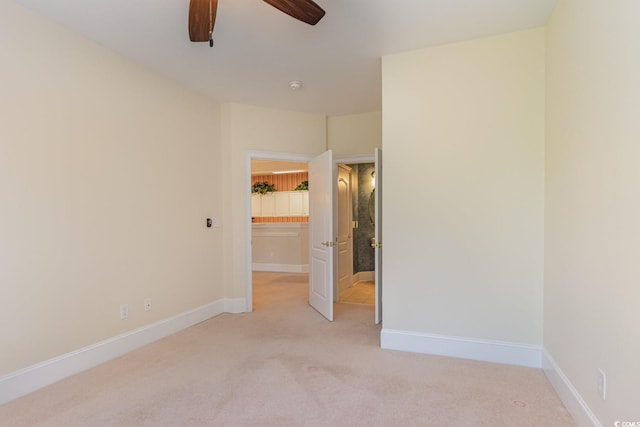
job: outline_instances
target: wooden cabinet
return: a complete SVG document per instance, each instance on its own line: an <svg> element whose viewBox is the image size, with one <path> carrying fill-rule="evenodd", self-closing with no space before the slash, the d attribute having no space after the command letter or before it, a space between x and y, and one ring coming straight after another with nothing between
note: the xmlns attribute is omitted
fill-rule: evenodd
<svg viewBox="0 0 640 427"><path fill-rule="evenodd" d="M308 216L309 209L308 206L308 191L282 191L264 194L252 194L251 199L251 209L252 217L295 216Z"/></svg>

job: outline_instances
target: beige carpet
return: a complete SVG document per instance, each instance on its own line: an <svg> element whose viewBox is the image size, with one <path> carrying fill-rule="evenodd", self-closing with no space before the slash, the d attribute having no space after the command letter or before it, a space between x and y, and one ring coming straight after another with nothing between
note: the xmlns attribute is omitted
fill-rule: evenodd
<svg viewBox="0 0 640 427"><path fill-rule="evenodd" d="M532 426L555 427L575 425L540 370L383 350L379 348L379 327L373 326L373 306L337 304L334 323L329 323L307 305L306 275L259 274L254 286L255 312L247 314L222 315L105 364L0 407L0 425L5 426L411 426L488 426Z"/></svg>
<svg viewBox="0 0 640 427"><path fill-rule="evenodd" d="M360 304L367 304L371 305L375 304L375 286L374 282L368 281L362 281L357 283L341 292L340 291L339 300L341 303Z"/></svg>

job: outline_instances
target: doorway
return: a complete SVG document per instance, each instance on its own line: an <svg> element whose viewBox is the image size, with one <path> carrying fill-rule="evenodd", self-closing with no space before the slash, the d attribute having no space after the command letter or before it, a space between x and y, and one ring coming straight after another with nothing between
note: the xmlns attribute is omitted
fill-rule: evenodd
<svg viewBox="0 0 640 427"><path fill-rule="evenodd" d="M308 251L309 244L308 235L308 163L303 161L264 159L253 158L250 163L251 171L250 182L251 226L251 260L252 310L257 308L254 291L257 284L260 288L268 280L288 281L290 276L295 278L295 282L307 281L309 268Z"/></svg>
<svg viewBox="0 0 640 427"><path fill-rule="evenodd" d="M352 188L352 168L347 165L339 164L336 186L337 189L336 194L337 226L336 241L337 245L336 274L334 297L334 302L341 302L341 296L348 290L353 287L353 247L354 227L352 207L353 192Z"/></svg>
<svg viewBox="0 0 640 427"><path fill-rule="evenodd" d="M267 225L261 227L266 229L258 231L258 236L254 235L254 226L257 216L256 205L252 201L252 197L256 197L252 190L253 184L252 171L263 176L267 174L271 175L275 172L297 171L306 170L311 156L287 153L263 152L252 152L246 152L245 159L245 225L247 230L245 234L245 278L246 312L253 312L253 274L254 266L261 270L275 272L282 270L291 273L304 273L305 260L301 258L296 258L308 253L308 240L304 241L304 227L299 225L303 223L304 212L296 212L302 215L294 215L297 222L283 223L274 230L267 229ZM276 207L275 192L272 197L265 197L260 200L260 218L262 218L262 204L264 200L269 216L278 216L282 211L275 212L276 208L281 209L282 199ZM284 246L281 252L277 254L269 250L269 239L281 240ZM254 244L263 246L264 251L263 258L254 256ZM254 170L253 165L259 164L259 169ZM295 241L299 243L295 251ZM298 224L298 227L286 224Z"/></svg>
<svg viewBox="0 0 640 427"><path fill-rule="evenodd" d="M252 264L254 263L252 235L252 221L250 184L251 182L251 162L254 160L264 160L278 162L284 162L307 163L311 160L311 156L281 153L263 152L247 152L246 157L246 181L248 190L246 194L247 210L247 225L248 229L246 240L247 255L246 260L246 291L247 311L253 311L253 273ZM349 165L353 168L360 169L367 169L360 164L372 163L377 157L371 156L364 156L356 157L354 156L345 161L343 158L332 161L335 166L335 171L338 170L338 164ZM351 283L352 285L362 281L366 281L373 272L373 270L364 271L361 266L355 275L353 272L354 261L349 265L351 268ZM368 212L369 201L371 194L367 194L367 203L363 203L357 199L349 209L353 212L357 205L359 211ZM379 306L379 294L376 290L376 323L379 322L378 310ZM361 221L352 219L350 224L360 227ZM352 201L358 197L358 192L351 191L352 197ZM368 192L365 185L355 187L364 189L359 193ZM337 286L338 281L334 278L332 287ZM334 215L337 216L337 210L333 209ZM292 273L297 273L299 270L293 270ZM368 234L366 239L371 239ZM337 172L333 177L337 178ZM371 183L371 177L369 177L369 183ZM338 251L335 251L336 259Z"/></svg>
<svg viewBox="0 0 640 427"><path fill-rule="evenodd" d="M365 160L358 162L338 163L339 172L338 183L338 222L339 226L345 222L349 221L349 245L343 245L345 250L349 250L350 254L346 255L339 252L337 263L337 269L339 273L338 286L336 290L337 302L371 305L375 305L375 250L372 244L375 234L373 209L375 189L375 162ZM347 201L341 196L340 187L346 177L346 170L349 174L350 184L350 196ZM345 285L344 273L348 270L350 275L347 287ZM343 232L339 230L338 235L339 240L344 238ZM348 219L345 214L348 210ZM343 264L350 263L348 267Z"/></svg>

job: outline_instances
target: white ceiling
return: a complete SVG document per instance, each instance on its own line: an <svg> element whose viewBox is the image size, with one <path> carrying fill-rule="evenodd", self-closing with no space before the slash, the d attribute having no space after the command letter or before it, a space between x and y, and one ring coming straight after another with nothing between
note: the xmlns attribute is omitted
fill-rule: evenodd
<svg viewBox="0 0 640 427"><path fill-rule="evenodd" d="M295 20L260 0L220 0L214 34L215 46L211 49L207 43L190 43L187 28L189 0L16 0L66 27L117 51L148 68L221 102L235 102L275 108L332 115L381 111L381 56L425 47L540 26L546 23L556 0L315 0L327 13L315 27ZM301 80L304 86L298 91L291 91L288 86L290 80Z"/></svg>
<svg viewBox="0 0 640 427"><path fill-rule="evenodd" d="M274 172L299 171L308 171L308 163L300 162L286 162L282 161L260 160L251 160L251 175L268 175Z"/></svg>

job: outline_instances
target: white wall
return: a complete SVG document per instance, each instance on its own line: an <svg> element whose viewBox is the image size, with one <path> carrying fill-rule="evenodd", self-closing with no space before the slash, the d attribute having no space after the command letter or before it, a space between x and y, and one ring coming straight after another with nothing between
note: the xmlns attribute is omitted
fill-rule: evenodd
<svg viewBox="0 0 640 427"><path fill-rule="evenodd" d="M225 104L222 109L223 157L223 173L224 179L222 183L225 205L223 221L225 238L224 264L229 267L225 271L226 293L228 297L245 297L248 271L247 256L248 250L245 237L250 231L250 224L248 215L250 184L245 155L249 151L265 151L279 153L288 153L311 156L319 154L326 150L326 117L322 115L302 113L264 108L238 104Z"/></svg>
<svg viewBox="0 0 640 427"><path fill-rule="evenodd" d="M309 264L309 237L308 223L279 223L267 224L252 224L252 263L254 271L304 272L308 272Z"/></svg>
<svg viewBox="0 0 640 427"><path fill-rule="evenodd" d="M548 25L547 60L547 121L548 125L545 226L545 310L544 347L603 426L612 426L615 421L640 421L640 365L637 358L640 353L640 196L640 6L640 2L620 0L606 1L560 0ZM601 400L597 393L597 368L607 373L607 401Z"/></svg>
<svg viewBox="0 0 640 427"><path fill-rule="evenodd" d="M373 112L369 113L338 116L330 116L327 120L327 128L328 148L332 150L335 156L354 155L373 155L375 148L381 148L382 144L382 116L381 112Z"/></svg>
<svg viewBox="0 0 640 427"><path fill-rule="evenodd" d="M0 0L0 122L0 371L2 375L214 301L224 296L221 281L222 236L220 230L204 228L205 217L222 212L219 106L156 75L147 72L123 58L44 19L8 0ZM119 305L129 303L129 320L119 320ZM151 312L143 312L143 299L149 297L154 301Z"/></svg>
<svg viewBox="0 0 640 427"><path fill-rule="evenodd" d="M537 29L383 57L383 150L384 154L383 251L383 322L384 328L421 334L429 334L540 345L542 337L544 136L544 29Z"/></svg>

